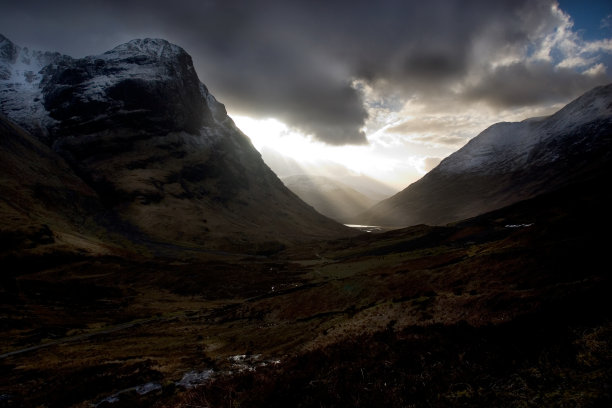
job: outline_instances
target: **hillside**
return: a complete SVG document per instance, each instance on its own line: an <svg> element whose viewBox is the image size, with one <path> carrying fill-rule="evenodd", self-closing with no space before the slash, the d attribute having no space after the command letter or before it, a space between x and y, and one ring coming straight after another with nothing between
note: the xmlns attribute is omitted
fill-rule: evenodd
<svg viewBox="0 0 612 408"><path fill-rule="evenodd" d="M277 250L289 243L345 236L354 232L317 213L288 190L262 160L248 138L236 127L224 108L198 79L190 57L182 48L160 39L133 40L103 54L77 59L55 53L41 53L18 47L2 36L0 44L0 105L4 114L53 150L72 170L107 213L105 219L114 221L113 227L137 244L152 245L156 242L194 248L257 251ZM34 214L47 204L42 197L27 211ZM74 208L75 214L88 212L88 208ZM63 169L47 168L49 174ZM19 197L4 196L9 202ZM80 203L81 196L72 202Z"/></svg>
<svg viewBox="0 0 612 408"><path fill-rule="evenodd" d="M61 249L86 250L92 253L104 253L110 251L103 243L107 231L103 226L106 210L101 204L99 197L94 190L75 174L67 163L47 146L0 114L0 217L2 221L0 233L1 248L0 253L14 251L22 254L36 252L37 247L42 252Z"/></svg>
<svg viewBox="0 0 612 408"><path fill-rule="evenodd" d="M592 89L550 117L528 119L518 123L499 123L491 126L447 158L422 178L397 194L373 207L356 218L360 223L389 226L406 226L418 224L441 225L470 217L557 189L578 180L599 174L603 165L612 158L612 84Z"/></svg>

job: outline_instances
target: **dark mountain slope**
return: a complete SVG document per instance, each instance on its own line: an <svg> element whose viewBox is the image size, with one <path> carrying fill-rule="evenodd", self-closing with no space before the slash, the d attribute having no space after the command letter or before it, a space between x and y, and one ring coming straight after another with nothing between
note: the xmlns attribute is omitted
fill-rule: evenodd
<svg viewBox="0 0 612 408"><path fill-rule="evenodd" d="M101 241L106 234L105 229L98 223L104 219L106 210L100 203L97 193L80 179L59 155L0 114L0 218L2 222L0 232L1 252L16 250L27 252L41 246L54 247L68 245L73 248L98 253L107 251Z"/></svg>
<svg viewBox="0 0 612 408"><path fill-rule="evenodd" d="M66 160L74 171L99 198L104 207L114 213L124 225L130 226L136 240L211 249L256 250L315 239L337 237L353 233L344 227L320 215L289 191L265 164L246 136L234 124L223 107L198 79L190 57L183 49L164 40L135 40L100 55L76 59L55 54L33 52L16 46L2 37L0 63L3 75L0 81L0 105L7 116L26 128Z"/></svg>

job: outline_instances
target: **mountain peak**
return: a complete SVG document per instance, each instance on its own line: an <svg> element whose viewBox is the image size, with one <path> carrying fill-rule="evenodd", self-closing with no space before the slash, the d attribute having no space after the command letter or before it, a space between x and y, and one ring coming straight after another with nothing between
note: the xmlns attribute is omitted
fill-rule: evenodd
<svg viewBox="0 0 612 408"><path fill-rule="evenodd" d="M120 45L105 53L76 59L56 53L36 51L17 46L3 35L0 39L0 82L4 89L0 99L3 109L10 118L40 138L52 141L72 133L86 134L106 129L128 128L138 129L143 126L156 132L183 131L195 134L199 128L223 115L224 111L200 83L191 58L182 48L162 39L136 39Z"/></svg>
<svg viewBox="0 0 612 408"><path fill-rule="evenodd" d="M612 115L612 83L600 86L594 88L577 98L549 118L555 128L559 129L579 126L584 123L597 119L608 118Z"/></svg>
<svg viewBox="0 0 612 408"><path fill-rule="evenodd" d="M142 55L159 59L164 58L170 58L186 53L182 48L163 39L145 38L143 39L135 39L120 45L105 53L102 55L109 56Z"/></svg>

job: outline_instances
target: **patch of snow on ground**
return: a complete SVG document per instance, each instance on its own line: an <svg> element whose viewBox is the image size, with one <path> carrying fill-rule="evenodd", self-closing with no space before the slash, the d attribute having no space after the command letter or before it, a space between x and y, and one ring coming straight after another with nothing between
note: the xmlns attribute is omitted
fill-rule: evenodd
<svg viewBox="0 0 612 408"><path fill-rule="evenodd" d="M281 361L277 359L265 360L261 360L261 354L247 355L243 354L229 357L228 360L232 362L233 369L239 372L250 371L254 371L258 367L264 367L270 365L278 365Z"/></svg>
<svg viewBox="0 0 612 408"><path fill-rule="evenodd" d="M182 379L176 383L176 385L188 389L204 384L208 380L209 380L214 373L213 369L207 369L199 372L197 371L190 371L183 375Z"/></svg>
<svg viewBox="0 0 612 408"><path fill-rule="evenodd" d="M141 395L145 395L151 392L158 391L162 389L161 384L157 383L150 382L145 384L133 387L128 388L120 391L102 400L99 403L95 404L95 408L105 403L111 404L119 402L122 394L125 394L133 391Z"/></svg>

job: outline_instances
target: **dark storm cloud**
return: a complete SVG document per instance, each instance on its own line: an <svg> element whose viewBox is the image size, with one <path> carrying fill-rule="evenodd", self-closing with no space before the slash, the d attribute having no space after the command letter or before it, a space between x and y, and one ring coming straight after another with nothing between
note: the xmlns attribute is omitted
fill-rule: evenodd
<svg viewBox="0 0 612 408"><path fill-rule="evenodd" d="M445 95L451 85L465 77L476 64L497 52L524 47L535 32L550 23L551 0L482 0L374 1L338 0L183 1L33 1L21 0L5 4L0 20L3 33L17 42L45 49L56 49L76 56L101 52L134 37L150 36L163 37L184 47L192 56L202 80L232 111L277 118L330 144L358 144L367 142L361 130L368 116L362 94L353 87L352 80L364 81L379 89L391 89L404 95ZM496 96L496 87L504 80L495 75L507 74L516 79L536 80L540 77L501 72L485 73L486 78L467 91L466 100L476 99L501 103L537 100L537 95L511 95L511 88L502 96ZM553 75L554 87L565 86L556 82Z"/></svg>
<svg viewBox="0 0 612 408"><path fill-rule="evenodd" d="M601 72L588 75L579 74L574 70L567 68L559 68L543 62L538 63L518 63L506 66L493 70L482 76L479 83L467 89L464 98L474 100L485 100L490 103L503 108L527 106L564 100L574 97L589 89L607 82L609 79L605 72Z"/></svg>

